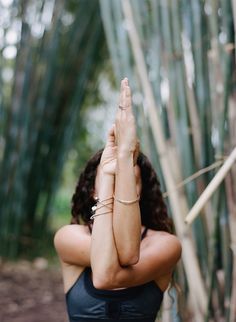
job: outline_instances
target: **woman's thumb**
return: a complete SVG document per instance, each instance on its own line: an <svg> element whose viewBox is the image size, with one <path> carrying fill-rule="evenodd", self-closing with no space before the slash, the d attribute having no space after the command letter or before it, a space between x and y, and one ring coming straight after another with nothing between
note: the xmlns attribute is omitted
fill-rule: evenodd
<svg viewBox="0 0 236 322"><path fill-rule="evenodd" d="M108 132L107 143L114 143L115 141L115 124L113 124L111 128L110 128Z"/></svg>

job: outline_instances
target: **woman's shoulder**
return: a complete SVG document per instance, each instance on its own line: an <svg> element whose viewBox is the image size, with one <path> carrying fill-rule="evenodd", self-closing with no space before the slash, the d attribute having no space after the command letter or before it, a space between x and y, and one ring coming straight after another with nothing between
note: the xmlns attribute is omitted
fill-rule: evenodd
<svg viewBox="0 0 236 322"><path fill-rule="evenodd" d="M165 231L159 231L151 229L148 229L146 236L148 238L145 238L148 245L154 248L154 250L157 246L161 246L162 249L166 249L168 247L169 250L171 246L171 248L177 255L179 257L181 256L182 248L181 243L178 237L175 235Z"/></svg>
<svg viewBox="0 0 236 322"><path fill-rule="evenodd" d="M89 232L89 228L85 225L71 224L73 225L66 225L62 227L55 233L54 240L54 245L57 252L61 260L66 263L73 264L81 266L86 266L89 262L89 252L91 241L91 236Z"/></svg>
<svg viewBox="0 0 236 322"><path fill-rule="evenodd" d="M61 238L62 237L71 236L71 234L89 234L89 229L87 225L75 224L68 224L59 228L56 232L54 236L54 241Z"/></svg>
<svg viewBox="0 0 236 322"><path fill-rule="evenodd" d="M89 229L87 225L83 224L67 224L65 225L64 225L57 230L57 232L60 231L85 231L83 232L89 231Z"/></svg>
<svg viewBox="0 0 236 322"><path fill-rule="evenodd" d="M155 230L150 228L147 228L147 235L148 237L152 237L167 238L173 236L177 238L176 235L173 234L166 231L159 230Z"/></svg>

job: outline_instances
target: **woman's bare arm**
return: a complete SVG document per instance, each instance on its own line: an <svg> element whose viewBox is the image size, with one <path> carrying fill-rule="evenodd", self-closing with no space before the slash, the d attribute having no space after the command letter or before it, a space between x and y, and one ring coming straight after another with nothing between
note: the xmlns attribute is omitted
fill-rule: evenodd
<svg viewBox="0 0 236 322"><path fill-rule="evenodd" d="M137 264L125 267L121 267L118 262L114 261L110 271L100 266L97 267L101 269L100 274L95 267L95 274L93 274L93 279L95 287L99 288L108 289L128 287L139 285L155 279L156 280L164 275L171 273L175 266L181 255L181 245L178 239L173 235L161 232L156 232L142 240L140 251L140 258ZM58 253L63 262L75 265L81 267L91 266L90 262L91 236L86 230L84 225L68 225L59 229L55 236L55 245ZM99 263L99 257L95 261Z"/></svg>
<svg viewBox="0 0 236 322"><path fill-rule="evenodd" d="M140 248L141 224L139 203L138 201L130 204L125 204L118 201L115 199L133 201L137 199L136 179L135 176L133 162L133 154L119 154L117 157L117 169L115 189L114 211L113 218L113 224L114 236L120 263L123 266L132 265L138 262L139 258Z"/></svg>
<svg viewBox="0 0 236 322"><path fill-rule="evenodd" d="M93 282L96 288L101 288L108 282L114 279L113 273L117 271L117 266L119 265L118 260L117 252L114 241L112 224L113 218L113 206L108 206L112 208L109 211L108 207L103 207L96 211L96 216L94 219L91 241L91 266L93 274ZM100 183L98 196L100 200L105 200L112 197L114 189L114 176L104 173L100 170ZM107 214L101 214L105 212Z"/></svg>
<svg viewBox="0 0 236 322"><path fill-rule="evenodd" d="M123 79L121 83L120 105L123 109L118 109L116 120L117 152L117 165L115 185L115 192L114 209L113 222L114 236L120 263L122 266L132 265L138 262L140 250L141 222L139 203L138 201L126 204L116 200L127 201L133 201L138 199L137 193L134 163L134 153L137 141L136 135L135 120L132 112L131 97L131 91L127 79Z"/></svg>
<svg viewBox="0 0 236 322"><path fill-rule="evenodd" d="M100 201L97 205L97 209L95 213L92 232L91 243L91 252L90 256L91 260L91 266L93 274L93 282L96 288L103 288L104 285L111 284L115 277L115 274L120 267L116 248L113 233L113 200L115 179L116 159L116 151L114 131L114 127L109 132L107 142L104 150L102 154L96 177L95 186L96 193Z"/></svg>
<svg viewBox="0 0 236 322"><path fill-rule="evenodd" d="M174 236L167 233L156 232L143 240L140 250L140 257L138 262L141 229L140 216L140 211L137 202L127 206L115 200L114 208L110 209L101 208L96 211L98 215L102 212L108 211L108 213L94 218L92 236L85 232L85 228L78 225L69 225L62 228L56 233L55 239L55 245L60 257L64 262L74 264L80 266L91 266L93 273L93 280L95 287L106 289L134 286L156 279L166 274L170 274L179 258L181 253L181 247L178 239ZM98 197L102 200L112 197L114 193L117 198L123 200L134 200L137 196L133 162L134 139L135 135L134 129L135 124L131 114L127 120L122 110L123 115L120 115L123 121L115 125L121 125L118 130L118 151L114 145L114 133L110 132L110 144L111 149L106 150L101 161L105 161L99 167ZM119 145L119 142L128 143L128 145L122 144ZM125 131L124 126L132 131ZM115 169L116 169L116 177L114 182Z"/></svg>

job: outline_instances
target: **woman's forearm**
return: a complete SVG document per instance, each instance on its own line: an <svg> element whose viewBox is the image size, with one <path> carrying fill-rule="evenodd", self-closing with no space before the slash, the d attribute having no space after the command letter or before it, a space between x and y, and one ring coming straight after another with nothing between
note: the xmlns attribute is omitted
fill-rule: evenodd
<svg viewBox="0 0 236 322"><path fill-rule="evenodd" d="M122 266L135 264L139 258L140 245L141 227L141 221L139 203L138 201L130 204L125 204L120 202L115 199L131 201L137 199L137 194L136 181L133 163L133 153L118 153L117 160L117 167L115 183L115 195L113 217L113 227L115 242L120 263Z"/></svg>
<svg viewBox="0 0 236 322"><path fill-rule="evenodd" d="M113 278L114 280L114 275L117 270L119 263L113 235L112 219L113 213L113 204L104 207L99 203L95 214L99 216L94 216L93 230L92 228L91 251L91 266L93 274L93 282L96 288L108 288L112 283ZM105 204L113 201L114 185L114 176L112 175L100 173L100 182L98 192L98 196L101 201L106 200ZM110 200L106 199L111 198Z"/></svg>

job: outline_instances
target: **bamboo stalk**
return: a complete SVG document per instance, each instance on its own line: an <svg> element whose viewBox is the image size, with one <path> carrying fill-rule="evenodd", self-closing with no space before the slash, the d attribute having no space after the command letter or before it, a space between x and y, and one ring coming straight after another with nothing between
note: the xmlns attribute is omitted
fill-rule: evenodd
<svg viewBox="0 0 236 322"><path fill-rule="evenodd" d="M209 166L205 168L199 170L195 173L183 180L182 182L178 183L174 189L175 190L182 188L185 185L193 180L197 178L203 174L222 165L223 161L216 161L216 162ZM170 195L172 191L167 191L163 193L163 197L165 198L169 196L169 193Z"/></svg>
<svg viewBox="0 0 236 322"><path fill-rule="evenodd" d="M169 293L165 293L164 296L162 308L162 321L167 322L172 322L172 318L170 309L172 305L172 299L170 297ZM156 322L158 322L157 320Z"/></svg>
<svg viewBox="0 0 236 322"><path fill-rule="evenodd" d="M236 229L236 179L235 181L236 175L236 166L234 166L226 178L225 183L227 194L227 200L229 212L230 239L231 239L230 247L232 252L233 259L232 266L232 270L231 283L232 287L231 294L230 309L230 313L229 322L235 322L236 316L236 233L235 235ZM229 123L230 145L234 144L236 136L235 122L236 120L235 102L234 101L235 97L231 96L229 100L229 116L228 114Z"/></svg>
<svg viewBox="0 0 236 322"><path fill-rule="evenodd" d="M149 118L157 149L159 153L160 161L165 179L168 190L175 186L174 180L170 170L172 168L171 163L167 156L166 143L161 128L161 123L156 112L157 108L152 90L149 82L143 53L141 47L139 37L134 22L132 10L129 0L122 0L122 3L125 17L129 26L128 32L137 69L143 91L147 102ZM203 282L192 242L188 235L183 234L185 231L182 216L182 208L180 205L178 193L174 191L170 198L177 234L181 238L183 250L183 260L185 267L190 290L190 295L194 297L193 302L195 305L194 309L196 318L202 319L206 309L206 295Z"/></svg>
<svg viewBox="0 0 236 322"><path fill-rule="evenodd" d="M190 211L185 219L185 223L189 225L191 224L198 215L202 209L203 207L210 198L214 192L218 187L225 177L233 165L236 160L236 146L231 153L217 173L201 195Z"/></svg>
<svg viewBox="0 0 236 322"><path fill-rule="evenodd" d="M80 121L78 113L84 98L87 81L97 77L97 72L101 67L97 60L102 61L101 52L105 53L104 48L104 35L103 35L98 1L87 2L83 0L71 7L71 1L59 0L52 4L51 13L52 17L49 28L45 28L42 37L36 38L31 32L31 24L38 22L43 25L42 12L44 8L45 1L39 4L32 3L35 7L35 21L25 21L24 12L28 10L29 0L15 4L19 16L12 18L22 21L21 37L17 45L17 56L16 61L10 61L11 66L15 62L15 76L11 96L9 83L9 89L3 91L9 95L7 104L3 107L8 113L9 117L4 124L5 128L3 134L4 150L1 156L2 160L0 167L0 214L0 241L1 247L0 254L8 258L10 254L18 255L19 244L23 239L19 235L39 237L40 233L44 235L49 231L48 219L54 195L58 186L67 152L75 140L73 133L75 128L80 127ZM74 18L73 23L65 26L63 21L64 13L68 10Z"/></svg>
<svg viewBox="0 0 236 322"><path fill-rule="evenodd" d="M231 0L231 1L233 12L234 28L234 38L236 44L236 2L235 0ZM236 49L235 51L235 62L236 60Z"/></svg>

